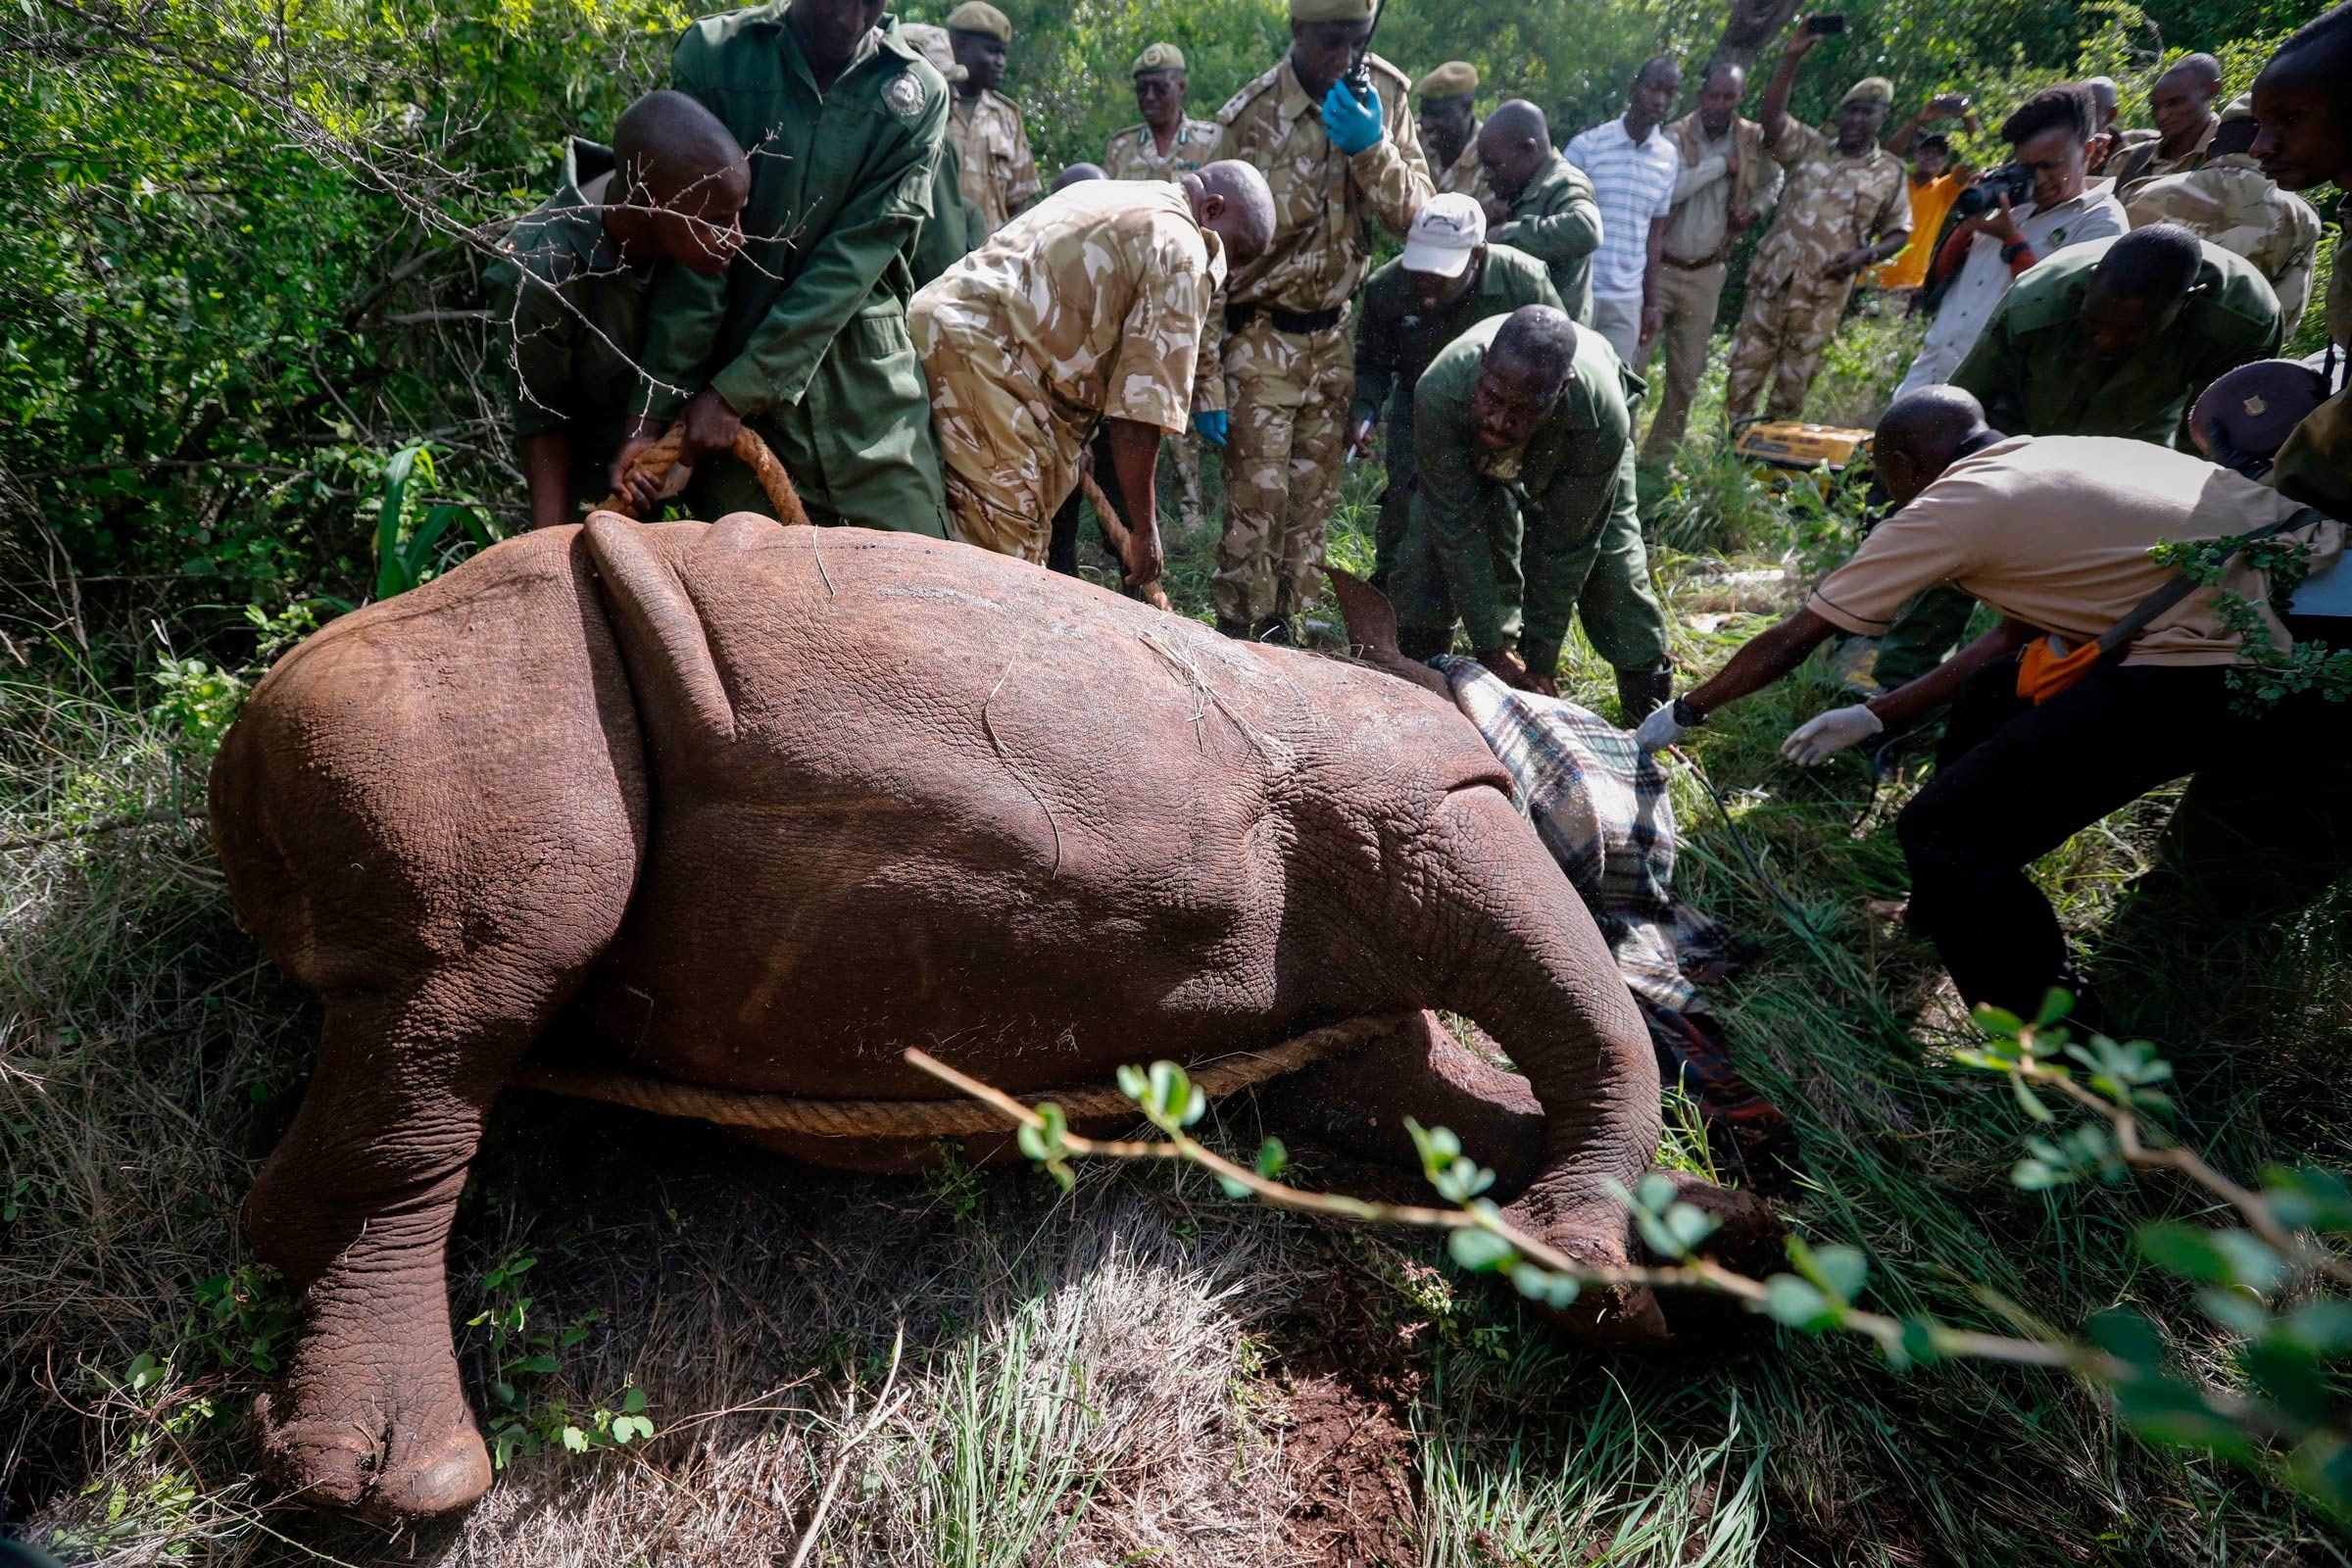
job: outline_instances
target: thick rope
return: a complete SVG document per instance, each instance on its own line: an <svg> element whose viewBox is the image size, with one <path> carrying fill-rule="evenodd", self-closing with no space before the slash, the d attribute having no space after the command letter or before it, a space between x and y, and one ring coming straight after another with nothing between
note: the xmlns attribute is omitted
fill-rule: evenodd
<svg viewBox="0 0 2352 1568"><path fill-rule="evenodd" d="M760 436L747 424L739 427L733 446L733 456L751 467L780 523L802 525L809 521L790 475ZM681 455L683 436L682 426L675 424L630 463L629 474L666 475ZM624 495L616 493L607 499L600 510L612 511L626 517L635 515Z"/></svg>
<svg viewBox="0 0 2352 1568"><path fill-rule="evenodd" d="M731 1091L633 1075L587 1072L526 1061L510 1085L728 1126L836 1137L934 1137L1004 1132L1008 1118L985 1104L963 1100L810 1100L769 1093ZM1275 1047L1219 1057L1187 1069L1195 1086L1210 1099L1224 1097L1345 1052L1397 1025L1411 1013L1354 1019L1309 1032ZM1027 1104L1054 1102L1072 1123L1136 1115L1136 1102L1114 1086L1095 1086L1062 1093L1040 1092L1018 1097Z"/></svg>
<svg viewBox="0 0 2352 1568"><path fill-rule="evenodd" d="M1114 508L1092 474L1081 468L1079 480L1082 491L1095 512L1104 535L1119 559L1131 572L1135 567L1132 536ZM1172 611L1173 607L1160 583L1156 579L1138 590L1143 601L1161 611Z"/></svg>

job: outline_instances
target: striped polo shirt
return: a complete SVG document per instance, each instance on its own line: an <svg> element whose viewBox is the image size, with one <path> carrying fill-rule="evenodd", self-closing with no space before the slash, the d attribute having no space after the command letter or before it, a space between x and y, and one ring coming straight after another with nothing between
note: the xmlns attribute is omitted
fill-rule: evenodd
<svg viewBox="0 0 2352 1568"><path fill-rule="evenodd" d="M1592 181L1602 219L1601 241L1593 257L1592 289L1596 298L1639 299L1642 295L1650 221L1669 215L1680 162L1679 152L1663 127L1653 127L1646 141L1638 144L1628 135L1621 117L1585 130L1569 143L1564 156Z"/></svg>

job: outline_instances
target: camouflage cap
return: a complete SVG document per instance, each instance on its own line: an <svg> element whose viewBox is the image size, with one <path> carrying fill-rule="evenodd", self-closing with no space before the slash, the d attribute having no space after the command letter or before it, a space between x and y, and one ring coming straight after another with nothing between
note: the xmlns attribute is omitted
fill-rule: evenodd
<svg viewBox="0 0 2352 1568"><path fill-rule="evenodd" d="M947 17L945 25L951 32L970 32L994 36L1001 41L1009 42L1013 33L1010 23L1004 13L984 0L964 0Z"/></svg>
<svg viewBox="0 0 2352 1568"><path fill-rule="evenodd" d="M1158 71L1186 71L1185 57L1179 46L1162 41L1150 44L1133 62L1130 74L1136 75Z"/></svg>
<svg viewBox="0 0 2352 1568"><path fill-rule="evenodd" d="M900 30L903 40L913 48L951 83L960 82L968 78L968 71L955 60L952 42L946 27L927 24L902 24Z"/></svg>
<svg viewBox="0 0 2352 1568"><path fill-rule="evenodd" d="M1891 105L1893 90L1890 80L1883 76L1869 76L1855 82L1840 99L1839 108L1860 102L1874 101Z"/></svg>
<svg viewBox="0 0 2352 1568"><path fill-rule="evenodd" d="M1442 99L1473 95L1479 86L1479 74L1475 67L1466 61L1448 61L1426 74L1413 86L1415 96L1427 99Z"/></svg>
<svg viewBox="0 0 2352 1568"><path fill-rule="evenodd" d="M1336 21L1358 22L1371 20L1375 9L1374 0L1289 0L1289 18L1294 23L1311 23Z"/></svg>
<svg viewBox="0 0 2352 1568"><path fill-rule="evenodd" d="M2250 92L2241 94L2230 102L2219 114L2220 122L2228 122L2255 119Z"/></svg>

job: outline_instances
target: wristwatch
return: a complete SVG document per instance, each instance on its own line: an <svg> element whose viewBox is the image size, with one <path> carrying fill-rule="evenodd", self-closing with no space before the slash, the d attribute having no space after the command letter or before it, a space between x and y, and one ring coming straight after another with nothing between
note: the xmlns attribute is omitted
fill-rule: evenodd
<svg viewBox="0 0 2352 1568"><path fill-rule="evenodd" d="M2021 256L2032 254L2032 245L2026 240L2021 238L2002 245L1999 255L2003 264L2013 266Z"/></svg>

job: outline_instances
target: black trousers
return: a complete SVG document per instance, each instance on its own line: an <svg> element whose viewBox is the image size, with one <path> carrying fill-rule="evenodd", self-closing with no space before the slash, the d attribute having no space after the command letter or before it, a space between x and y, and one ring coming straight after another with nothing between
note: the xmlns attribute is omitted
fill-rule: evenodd
<svg viewBox="0 0 2352 1568"><path fill-rule="evenodd" d="M1053 517L1047 564L1050 570L1072 576L1080 575L1077 553L1081 507L1084 499L1083 486L1074 486ZM1132 526L1130 510L1121 489L1110 451L1106 422L1099 425L1088 442L1093 453L1093 474L1104 497L1111 502L1122 525ZM1104 551L1117 561L1117 552L1112 548L1106 535L1102 540Z"/></svg>
<svg viewBox="0 0 2352 1568"><path fill-rule="evenodd" d="M2194 773L2204 795L2230 802L2232 818L2267 822L2278 855L2301 860L2343 841L2342 823L2352 804L2332 786L2346 776L2346 709L2312 697L2293 698L2256 718L2235 713L2225 669L2108 665L2038 709L2014 696L2016 662L2006 660L1972 680L1953 706L1936 778L1900 814L1896 826L1912 877L1909 922L1934 942L1962 998L2031 1015L2052 985L2076 989L2056 913L2027 873L2031 864L2080 831L2157 786Z"/></svg>

